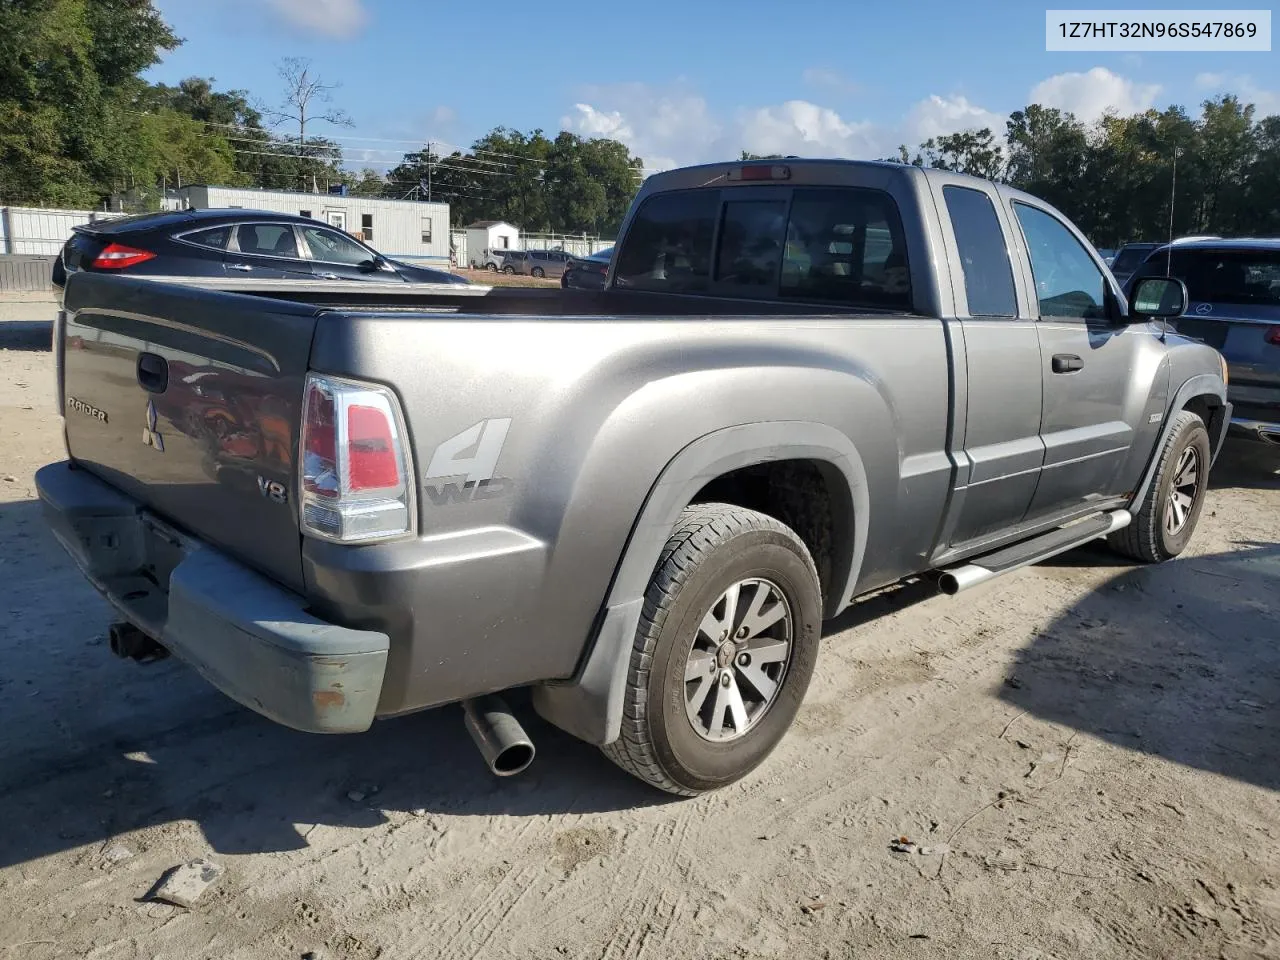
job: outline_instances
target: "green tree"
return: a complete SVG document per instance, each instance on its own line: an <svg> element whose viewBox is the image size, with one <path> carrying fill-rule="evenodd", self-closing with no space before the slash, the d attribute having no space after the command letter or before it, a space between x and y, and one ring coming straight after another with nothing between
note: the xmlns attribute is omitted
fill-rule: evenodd
<svg viewBox="0 0 1280 960"><path fill-rule="evenodd" d="M94 204L128 164L130 149L125 127L118 124L132 96L143 86L136 74L158 61L161 51L175 48L178 41L147 0L126 0L120 3L94 4L84 0L0 0L0 192L8 201L57 204Z"/></svg>

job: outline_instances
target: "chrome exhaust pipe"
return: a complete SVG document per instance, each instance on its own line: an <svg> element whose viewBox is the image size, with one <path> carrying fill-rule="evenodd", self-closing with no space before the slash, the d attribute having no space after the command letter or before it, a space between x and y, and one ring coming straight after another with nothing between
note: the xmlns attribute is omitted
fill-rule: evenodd
<svg viewBox="0 0 1280 960"><path fill-rule="evenodd" d="M498 776L514 776L528 768L535 756L534 745L504 700L495 694L463 701L464 721L468 731L492 773Z"/></svg>
<svg viewBox="0 0 1280 960"><path fill-rule="evenodd" d="M993 578L999 574L975 564L970 564L944 571L939 578L938 585L941 592L948 596L954 596L960 592Z"/></svg>

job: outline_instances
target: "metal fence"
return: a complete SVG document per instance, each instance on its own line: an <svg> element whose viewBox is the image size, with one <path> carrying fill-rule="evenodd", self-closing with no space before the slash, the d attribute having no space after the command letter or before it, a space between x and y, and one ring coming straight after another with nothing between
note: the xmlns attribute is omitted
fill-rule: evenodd
<svg viewBox="0 0 1280 960"><path fill-rule="evenodd" d="M114 212L13 207L0 207L0 254L18 254L56 256L70 236L74 227L102 220L116 218L124 214Z"/></svg>
<svg viewBox="0 0 1280 960"><path fill-rule="evenodd" d="M25 255L0 255L0 292L15 291L50 291L54 257Z"/></svg>

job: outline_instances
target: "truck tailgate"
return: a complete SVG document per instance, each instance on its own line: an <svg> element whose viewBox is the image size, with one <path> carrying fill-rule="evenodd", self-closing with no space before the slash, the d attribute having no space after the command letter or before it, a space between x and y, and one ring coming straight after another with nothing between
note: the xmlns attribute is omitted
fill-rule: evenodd
<svg viewBox="0 0 1280 960"><path fill-rule="evenodd" d="M293 589L302 590L301 548L296 506L296 457L304 379L318 310L312 306L239 295L233 310L227 297L180 285L79 272L68 277L58 349L67 446L71 459L167 520Z"/></svg>

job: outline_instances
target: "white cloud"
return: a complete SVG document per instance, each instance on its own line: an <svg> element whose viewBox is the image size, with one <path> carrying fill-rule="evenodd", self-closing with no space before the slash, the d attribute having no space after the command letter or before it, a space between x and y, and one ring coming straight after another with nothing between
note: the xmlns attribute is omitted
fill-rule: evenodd
<svg viewBox="0 0 1280 960"><path fill-rule="evenodd" d="M743 149L762 154L805 155L819 155L868 158L879 154L882 146L881 138L873 123L845 121L835 110L801 100L791 100L780 105L763 107L739 113L735 127L736 138Z"/></svg>
<svg viewBox="0 0 1280 960"><path fill-rule="evenodd" d="M1086 122L1095 121L1110 109L1124 115L1141 112L1153 106L1162 88L1155 84L1140 84L1101 67L1096 67L1085 73L1063 73L1047 78L1032 89L1029 102L1058 108L1072 113L1079 119Z"/></svg>
<svg viewBox="0 0 1280 960"><path fill-rule="evenodd" d="M736 158L742 150L766 154L874 159L895 154L899 142L913 146L924 138L987 125L1002 137L1005 118L959 97L931 97L913 106L899 124L881 124L841 114L833 108L803 99L742 108L725 117L715 115L703 97L682 87L663 89L633 83L591 88L561 121L564 128L583 135L619 139L645 161L646 170L660 170L682 165Z"/></svg>
<svg viewBox="0 0 1280 960"><path fill-rule="evenodd" d="M355 36L362 30L368 19L368 14L363 5L363 0L265 0L270 8L281 18L292 25L306 31L337 39L345 39Z"/></svg>
<svg viewBox="0 0 1280 960"><path fill-rule="evenodd" d="M707 160L715 156L723 133L723 127L712 115L704 98L678 85L663 90L639 82L585 89L581 102L574 104L574 113L561 119L562 127L585 136L613 138L627 144L632 152L643 158L647 169L660 169Z"/></svg>
<svg viewBox="0 0 1280 960"><path fill-rule="evenodd" d="M1201 73L1195 77L1195 84L1199 89L1215 94L1233 94L1244 104L1252 104L1256 106L1255 117L1261 117L1280 114L1280 91L1266 89L1259 86L1250 76L1244 75L1235 76L1219 73Z"/></svg>
<svg viewBox="0 0 1280 960"><path fill-rule="evenodd" d="M743 149L757 153L871 159L896 155L899 143L912 150L924 140L964 130L990 128L999 144L1003 143L1008 112L1034 102L1071 111L1084 122L1094 121L1110 108L1127 115L1152 107L1162 88L1153 84L1142 84L1100 67L1084 73L1060 73L1035 85L1027 98L990 108L959 94L929 95L911 105L897 120L874 121L845 114L820 102L796 99L780 103L744 106L731 113L717 114L701 95L683 85L656 87L641 83L596 86L582 91L570 114L562 118L563 128L587 136L619 139L644 160L647 170L736 158ZM804 77L815 85L844 78L820 68L811 68ZM1255 89L1260 107L1266 95ZM1243 95L1244 78L1236 82Z"/></svg>
<svg viewBox="0 0 1280 960"><path fill-rule="evenodd" d="M956 96L948 98L933 95L914 105L908 113L904 126L905 135L908 143L914 143L961 130L990 128L998 140L1003 138L1007 117L976 105L963 96Z"/></svg>

